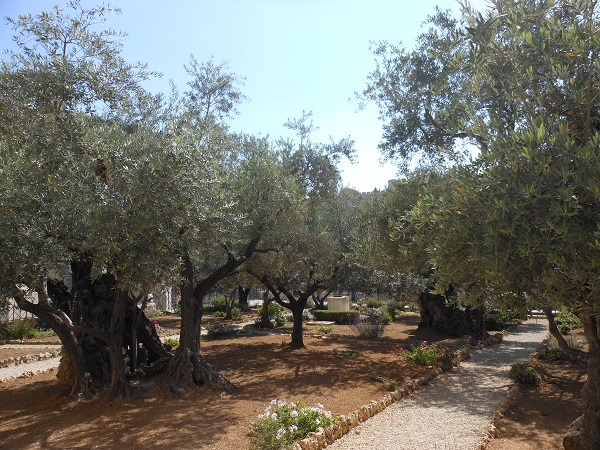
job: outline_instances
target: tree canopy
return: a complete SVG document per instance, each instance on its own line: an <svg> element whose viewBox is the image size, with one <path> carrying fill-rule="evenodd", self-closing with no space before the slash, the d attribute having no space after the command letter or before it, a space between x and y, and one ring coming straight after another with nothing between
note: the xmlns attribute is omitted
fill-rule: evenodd
<svg viewBox="0 0 600 450"><path fill-rule="evenodd" d="M585 411L565 439L565 448L576 448L577 442L589 449L600 445L598 425L599 365L597 270L599 253L598 236L598 186L600 69L597 1L591 0L534 1L492 0L483 15L464 3L460 20L440 11L430 18L430 27L412 52L384 43L376 47L379 63L363 96L378 102L385 124L382 148L388 157L399 157L406 169L413 157L420 156L421 166L444 174L448 189L428 192L410 211L399 229L416 250L425 250L436 276L438 292L443 292L451 285L458 288L460 299L467 304L480 304L484 301L520 308L566 305L573 307L582 320L589 340L589 381L584 391ZM464 144L476 155L464 159ZM413 240L415 229L421 234Z"/></svg>

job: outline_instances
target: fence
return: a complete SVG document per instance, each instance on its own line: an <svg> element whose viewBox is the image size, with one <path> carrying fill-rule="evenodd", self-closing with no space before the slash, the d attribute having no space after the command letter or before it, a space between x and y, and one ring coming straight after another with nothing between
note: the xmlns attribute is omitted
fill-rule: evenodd
<svg viewBox="0 0 600 450"><path fill-rule="evenodd" d="M27 312L20 309L16 302L12 298L8 300L7 304L4 308L0 308L0 324L5 324L13 322L17 320L22 320L28 318L36 318L33 314ZM34 299L34 303L37 303L37 294L33 294Z"/></svg>

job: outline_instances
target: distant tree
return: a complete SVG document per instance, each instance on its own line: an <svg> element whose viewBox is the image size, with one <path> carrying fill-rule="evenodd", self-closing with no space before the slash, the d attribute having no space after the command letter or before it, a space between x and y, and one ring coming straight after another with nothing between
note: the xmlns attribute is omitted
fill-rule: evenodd
<svg viewBox="0 0 600 450"><path fill-rule="evenodd" d="M588 359L588 379L582 394L584 414L573 423L563 442L565 449L600 448L600 341L598 335L597 267L600 260L598 236L600 114L597 95L600 90L600 47L597 2L593 0L575 1L492 1L485 16L464 5L462 20L457 22L439 11L432 19L432 29L423 36L413 53L382 44L378 50L383 60L364 95L377 99L387 122L383 145L389 155L410 156L421 150L426 162L455 163L448 171L449 189L424 196L409 214L410 229L421 231L431 266L436 268L437 292L443 292L452 285L462 305L479 305L485 301L506 308L543 307L547 312L551 332L563 348ZM583 322L589 352L571 351L553 323L551 308L561 305L570 306ZM479 156L469 163L458 157L463 140L479 148Z"/></svg>
<svg viewBox="0 0 600 450"><path fill-rule="evenodd" d="M353 155L353 144L350 140L324 145L310 142L310 133L313 129L312 122L308 123L311 114L304 113L302 118L296 121L288 121L288 126L298 132L300 141L297 145L292 141L279 141L282 168L286 176L296 184L296 207L288 212L288 227L279 230L276 242L278 252L256 258L249 266L249 270L268 288L276 302L292 312L294 319L291 348L296 349L304 346L302 334L302 316L309 298L319 290L330 289L343 262L343 252L348 246L351 209L344 202L345 198L339 195L340 176L335 164L342 155Z"/></svg>

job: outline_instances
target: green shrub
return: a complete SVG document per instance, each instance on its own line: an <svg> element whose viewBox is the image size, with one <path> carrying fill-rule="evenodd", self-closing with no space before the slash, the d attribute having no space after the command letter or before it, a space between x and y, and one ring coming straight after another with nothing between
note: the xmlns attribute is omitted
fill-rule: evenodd
<svg viewBox="0 0 600 450"><path fill-rule="evenodd" d="M251 426L248 433L252 440L253 448L264 450L276 450L288 448L294 441L302 439L317 428L324 427L330 424L337 423L337 419L319 403L317 407L308 407L298 401L290 403L283 401L272 400L264 413L258 416L258 421Z"/></svg>
<svg viewBox="0 0 600 450"><path fill-rule="evenodd" d="M18 339L31 338L35 337L36 328L34 321L25 319L26 320L16 320L6 326L7 331L10 339Z"/></svg>
<svg viewBox="0 0 600 450"><path fill-rule="evenodd" d="M362 353L358 351L354 350L342 350L332 349L331 348L330 353L337 356L352 357L357 357L362 356Z"/></svg>
<svg viewBox="0 0 600 450"><path fill-rule="evenodd" d="M179 340L175 338L167 338L163 340L164 345L169 346L172 348L179 346Z"/></svg>
<svg viewBox="0 0 600 450"><path fill-rule="evenodd" d="M542 381L542 375L539 373L538 368L535 364L529 363L525 363L517 362L510 365L509 378L514 381L519 383L526 384L539 385Z"/></svg>
<svg viewBox="0 0 600 450"><path fill-rule="evenodd" d="M317 325L316 329L317 331L318 332L324 334L330 334L334 329L334 327L329 325Z"/></svg>
<svg viewBox="0 0 600 450"><path fill-rule="evenodd" d="M265 318L261 315L258 315L254 320L254 327L261 329L271 329L275 327L274 323L269 317Z"/></svg>
<svg viewBox="0 0 600 450"><path fill-rule="evenodd" d="M390 318L386 311L382 309L377 309L369 308L368 310L360 314L358 318L352 326L354 330L358 333L361 338L368 339L372 339L377 338L383 335L385 328L390 323Z"/></svg>
<svg viewBox="0 0 600 450"><path fill-rule="evenodd" d="M376 309L382 307L385 303L374 297L370 297L365 299L362 302L367 309Z"/></svg>
<svg viewBox="0 0 600 450"><path fill-rule="evenodd" d="M209 304L207 307L207 309L215 312L218 311L222 312L226 312L227 306L227 300L223 297L212 297Z"/></svg>
<svg viewBox="0 0 600 450"><path fill-rule="evenodd" d="M350 324L355 323L359 316L359 313L356 311L346 311L324 310L315 310L313 312L315 320L320 321L332 321L336 323L341 325L346 324Z"/></svg>
<svg viewBox="0 0 600 450"><path fill-rule="evenodd" d="M392 392L396 391L398 388L398 383L394 380L390 380L387 384L387 389Z"/></svg>
<svg viewBox="0 0 600 450"><path fill-rule="evenodd" d="M374 381L379 383L383 383L384 381L383 377L378 373L377 372L373 372L370 377L371 381Z"/></svg>
<svg viewBox="0 0 600 450"><path fill-rule="evenodd" d="M569 355L566 353L555 344L548 344L547 348L543 349L536 353L536 358L547 361L555 361L560 360L569 359Z"/></svg>
<svg viewBox="0 0 600 450"><path fill-rule="evenodd" d="M218 325L214 325L207 328L207 337L213 339L221 337L234 335L237 332L234 328L226 326Z"/></svg>
<svg viewBox="0 0 600 450"><path fill-rule="evenodd" d="M565 335L568 334L571 330L582 327L582 324L578 317L568 308L564 307L561 307L558 312L554 320L561 334Z"/></svg>
<svg viewBox="0 0 600 450"><path fill-rule="evenodd" d="M158 317L164 315L164 312L160 310L153 308L151 309L145 309L144 312L147 318L153 318Z"/></svg>
<svg viewBox="0 0 600 450"><path fill-rule="evenodd" d="M429 366L451 367L454 362L455 352L451 349L447 347L443 348L433 344L428 344L427 341L423 341L419 346L408 349L402 348L397 344L395 345L393 350L395 354L401 357L408 363Z"/></svg>
<svg viewBox="0 0 600 450"><path fill-rule="evenodd" d="M485 323L486 330L491 331L500 331L509 329L511 325L518 324L522 320L522 316L519 312L510 310L501 311L499 310L491 310L486 314Z"/></svg>
<svg viewBox="0 0 600 450"><path fill-rule="evenodd" d="M244 320L246 316L245 315L240 308L234 307L231 312L232 316L232 320L237 321L242 321Z"/></svg>
<svg viewBox="0 0 600 450"><path fill-rule="evenodd" d="M51 329L47 329L35 328L34 333L34 338L43 338L55 336L57 334Z"/></svg>
<svg viewBox="0 0 600 450"><path fill-rule="evenodd" d="M405 302L391 300L389 301L384 302L383 308L385 308L386 313L390 316L391 320L399 313L404 312L406 304Z"/></svg>
<svg viewBox="0 0 600 450"><path fill-rule="evenodd" d="M218 318L222 318L226 317L226 312L224 311L215 311L213 314L213 316Z"/></svg>

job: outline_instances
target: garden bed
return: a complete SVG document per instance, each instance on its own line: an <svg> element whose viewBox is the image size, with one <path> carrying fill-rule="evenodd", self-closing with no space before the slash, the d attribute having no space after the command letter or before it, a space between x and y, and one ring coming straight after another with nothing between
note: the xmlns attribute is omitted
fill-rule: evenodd
<svg viewBox="0 0 600 450"><path fill-rule="evenodd" d="M360 341L348 326L335 326L335 338L314 337L312 331L305 336L306 348L294 351L288 350L289 337L284 329L283 334L232 336L202 341L202 348L209 362L233 382L235 389L233 395L221 396L208 389L202 389L186 399L177 399L149 384L143 399L106 404L99 400L76 402L58 396L60 389L52 372L25 379L15 379L3 384L3 401L0 407L0 441L9 448L113 448L117 447L236 449L248 448L250 444L246 434L250 425L272 399L299 400L315 405L320 402L335 415L346 415L387 394L390 380L400 383L423 376L431 369L406 364L392 352L394 342L439 341L440 334L417 331L418 317L407 315L390 325L381 341ZM164 327L173 328L178 324L175 316L155 319ZM213 320L208 318L202 324L209 325Z"/></svg>

